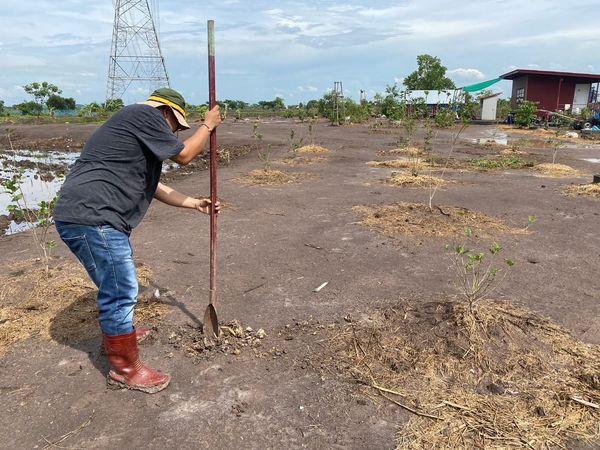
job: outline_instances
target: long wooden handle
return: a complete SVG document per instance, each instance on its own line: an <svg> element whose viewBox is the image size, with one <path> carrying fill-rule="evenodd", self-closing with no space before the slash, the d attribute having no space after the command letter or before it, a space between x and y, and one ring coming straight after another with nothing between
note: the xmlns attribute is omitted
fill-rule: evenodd
<svg viewBox="0 0 600 450"><path fill-rule="evenodd" d="M215 205L217 201L217 139L216 130L212 130L210 137L210 197L211 201L210 220L210 302L214 307L217 297L216 279L217 235L217 217L215 209ZM214 20L208 20L208 56L209 78L209 108L211 109L215 107L217 103L216 96L215 62L215 45L214 24Z"/></svg>

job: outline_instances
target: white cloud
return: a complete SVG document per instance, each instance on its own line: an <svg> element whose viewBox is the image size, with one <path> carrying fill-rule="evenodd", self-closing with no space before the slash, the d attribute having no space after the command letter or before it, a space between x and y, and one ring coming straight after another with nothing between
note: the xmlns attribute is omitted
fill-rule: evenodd
<svg viewBox="0 0 600 450"><path fill-rule="evenodd" d="M456 76L460 78L466 79L481 80L485 79L485 76L480 70L472 68L455 68L457 69L447 70L447 74Z"/></svg>

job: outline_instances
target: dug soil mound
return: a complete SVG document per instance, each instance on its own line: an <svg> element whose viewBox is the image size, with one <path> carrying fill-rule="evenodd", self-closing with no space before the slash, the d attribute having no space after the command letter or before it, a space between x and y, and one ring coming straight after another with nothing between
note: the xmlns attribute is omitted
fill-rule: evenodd
<svg viewBox="0 0 600 450"><path fill-rule="evenodd" d="M4 275L0 276L0 357L10 349L13 345L30 337L37 336L63 343L75 343L99 335L98 317L95 298L96 289L82 267L73 262L65 262L53 263L47 272L41 263L35 259L12 265ZM141 265L138 269L138 279L142 288L136 309L136 321L150 325L157 324L168 311L168 307L156 301L147 289L152 275L149 267Z"/></svg>
<svg viewBox="0 0 600 450"><path fill-rule="evenodd" d="M409 173L393 173L391 177L386 180L386 183L394 186L405 187L421 187L442 186L451 182L438 177L427 175L413 175Z"/></svg>
<svg viewBox="0 0 600 450"><path fill-rule="evenodd" d="M181 350L195 362L199 362L210 359L218 354L233 355L238 356L244 351L252 351L255 355L260 356L264 354L261 349L263 342L267 337L267 333L262 329L254 330L250 327L245 327L238 321L233 321L225 325L220 325L220 338L206 337L201 327L189 325L179 326L162 326L159 332L159 339L176 350Z"/></svg>
<svg viewBox="0 0 600 450"><path fill-rule="evenodd" d="M533 169L538 172L545 176L550 177L560 178L571 177L578 177L582 174L577 170L567 165L552 163L545 163L543 164L534 165Z"/></svg>
<svg viewBox="0 0 600 450"><path fill-rule="evenodd" d="M252 171L247 175L239 179L238 180L247 184L261 186L278 185L282 185L296 182L304 178L308 178L310 174L302 173L289 173L272 169L257 169Z"/></svg>
<svg viewBox="0 0 600 450"><path fill-rule="evenodd" d="M600 199L600 184L596 183L591 184L577 185L571 185L567 186L562 189L562 193L568 196L575 197L580 197L580 196L593 198Z"/></svg>
<svg viewBox="0 0 600 450"><path fill-rule="evenodd" d="M489 449L528 448L532 449L565 448L574 441L597 442L600 437L600 347L588 345L573 338L566 330L546 319L507 303L481 302L472 308L460 301L444 300L430 303L401 304L394 308L378 312L357 321L320 330L322 347L311 357L323 370L323 374L346 380L367 396L379 395L383 402L392 402L411 414L408 422L400 427L397 436L397 449L457 448L484 448Z"/></svg>
<svg viewBox="0 0 600 450"><path fill-rule="evenodd" d="M528 232L523 229L513 228L507 225L500 219L463 208L451 206L433 206L432 210L426 204L416 203L400 202L390 205L356 206L352 209L362 216L361 224L365 226L387 235L410 234L432 236L456 236L462 234L466 228L470 228L475 236L488 237L493 234L502 233L522 234Z"/></svg>
<svg viewBox="0 0 600 450"><path fill-rule="evenodd" d="M331 151L330 150L324 147L316 145L307 145L301 147L296 150L298 153L313 154L329 153Z"/></svg>

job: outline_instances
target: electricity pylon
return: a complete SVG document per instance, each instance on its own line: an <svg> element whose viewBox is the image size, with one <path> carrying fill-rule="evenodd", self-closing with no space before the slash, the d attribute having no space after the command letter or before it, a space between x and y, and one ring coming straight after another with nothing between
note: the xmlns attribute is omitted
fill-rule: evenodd
<svg viewBox="0 0 600 450"><path fill-rule="evenodd" d="M111 52L110 56L107 89L107 100L122 98L124 94L133 83L138 83L150 92L159 87L169 87L170 83L160 45L158 34L158 0L113 0L114 10L115 10Z"/></svg>

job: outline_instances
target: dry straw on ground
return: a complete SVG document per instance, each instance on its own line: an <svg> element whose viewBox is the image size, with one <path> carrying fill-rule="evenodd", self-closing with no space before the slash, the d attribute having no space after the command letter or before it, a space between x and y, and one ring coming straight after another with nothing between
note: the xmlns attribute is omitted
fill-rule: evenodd
<svg viewBox="0 0 600 450"><path fill-rule="evenodd" d="M485 237L498 233L510 233L515 234L528 233L525 229L512 228L497 218L463 208L448 206L434 206L431 210L426 204L416 203L401 202L390 205L362 206L356 206L352 209L362 216L361 224L387 235L408 234L435 236L455 236L463 233L466 227L471 228L475 235Z"/></svg>
<svg viewBox="0 0 600 450"><path fill-rule="evenodd" d="M559 326L526 310L504 303L480 302L472 313L466 304L456 301L442 301L424 304L404 305L377 313L359 322L327 329L325 339L327 352L319 354L321 366L352 382L358 382L366 396L377 393L410 413L408 422L398 428L397 443L398 449L477 448L495 449L518 448L540 449L565 448L574 441L597 443L600 436L600 347L588 345L577 340Z"/></svg>
<svg viewBox="0 0 600 450"><path fill-rule="evenodd" d="M533 169L542 174L549 177L554 177L558 178L567 177L576 177L581 176L581 173L575 169L567 165L552 163L545 163L543 164L539 164L533 167Z"/></svg>
<svg viewBox="0 0 600 450"><path fill-rule="evenodd" d="M311 154L315 154L328 153L331 151L330 150L324 147L316 145L308 145L300 147L296 150L298 153Z"/></svg>
<svg viewBox="0 0 600 450"><path fill-rule="evenodd" d="M282 164L293 167L297 166L310 165L327 161L327 158L318 156L313 157L303 156L298 156L294 157L290 157L282 159L277 161L277 163Z"/></svg>
<svg viewBox="0 0 600 450"><path fill-rule="evenodd" d="M424 155L426 153L422 149L415 147L402 147L389 150L383 150L376 153L380 156L393 155L404 155L416 157Z"/></svg>
<svg viewBox="0 0 600 450"><path fill-rule="evenodd" d="M394 186L407 187L416 187L443 186L450 182L438 177L427 175L413 175L409 173L393 173L391 177L385 181L386 183Z"/></svg>
<svg viewBox="0 0 600 450"><path fill-rule="evenodd" d="M292 183L304 178L310 177L305 173L289 173L272 169L257 169L252 171L248 175L238 180L248 184L262 186L280 185Z"/></svg>
<svg viewBox="0 0 600 450"><path fill-rule="evenodd" d="M366 164L372 167L384 168L399 169L407 169L424 170L432 167L431 163L427 162L420 158L402 158L398 159L383 161L371 161Z"/></svg>
<svg viewBox="0 0 600 450"><path fill-rule="evenodd" d="M32 336L37 336L63 343L77 342L100 334L95 297L96 290L83 268L73 262L63 262L53 264L47 276L43 265L39 261L30 260L11 266L0 278L0 356L15 344ZM167 306L157 302L149 295L140 295L136 309L136 321L151 325L158 322L167 312ZM147 266L140 266L138 270L138 278L142 288L150 283L151 271Z"/></svg>
<svg viewBox="0 0 600 450"><path fill-rule="evenodd" d="M600 184L596 183L590 183L592 184L576 185L571 185L567 186L562 189L563 194L573 197L577 197L582 196L600 199Z"/></svg>

